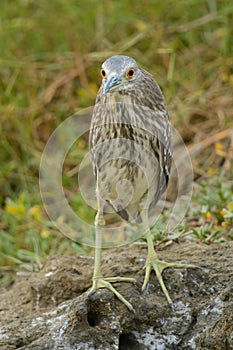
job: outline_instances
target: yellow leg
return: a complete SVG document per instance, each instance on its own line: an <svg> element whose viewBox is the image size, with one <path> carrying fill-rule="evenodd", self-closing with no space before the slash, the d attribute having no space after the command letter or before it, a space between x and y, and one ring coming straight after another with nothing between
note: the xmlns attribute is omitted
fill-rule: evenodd
<svg viewBox="0 0 233 350"><path fill-rule="evenodd" d="M96 237L95 260L93 279L93 284L91 288L88 293L90 294L94 293L97 289L106 288L108 289L115 294L117 298L123 302L131 311L134 311L134 307L111 285L111 283L120 282L127 282L134 283L137 281L133 278L121 277L114 277L104 278L101 272L101 255L102 233L102 229L105 224L105 222L102 214L99 210L95 218Z"/></svg>
<svg viewBox="0 0 233 350"><path fill-rule="evenodd" d="M146 271L144 281L142 288L142 290L146 290L145 289L149 280L151 270L154 270L158 279L160 285L163 291L163 292L166 297L169 304L173 303L172 302L166 287L163 281L162 274L163 270L167 268L198 268L197 266L190 264L174 263L170 263L159 260L155 251L150 230L148 230L147 235L148 254L147 257L145 267Z"/></svg>
<svg viewBox="0 0 233 350"><path fill-rule="evenodd" d="M167 289L164 283L162 276L162 272L167 268L198 268L197 266L190 264L174 263L170 263L163 261L159 260L155 251L154 247L151 233L149 225L148 214L148 212L146 208L142 204L141 209L141 213L142 221L146 230L146 234L148 250L148 253L145 266L145 270L146 270L143 284L142 289L144 291L149 281L151 271L154 270L158 279L160 285L167 300L169 304L172 304L172 301L170 297Z"/></svg>

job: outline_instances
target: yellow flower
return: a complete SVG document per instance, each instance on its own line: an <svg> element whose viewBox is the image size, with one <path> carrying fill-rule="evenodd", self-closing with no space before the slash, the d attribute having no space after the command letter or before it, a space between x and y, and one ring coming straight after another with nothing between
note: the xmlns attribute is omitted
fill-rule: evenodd
<svg viewBox="0 0 233 350"><path fill-rule="evenodd" d="M26 210L26 208L23 202L21 202L23 201L15 202L8 198L6 202L5 210L9 213L15 215L21 215L25 214Z"/></svg>
<svg viewBox="0 0 233 350"><path fill-rule="evenodd" d="M222 144L220 143L215 143L215 149L219 151L225 150L224 149L224 148Z"/></svg>
<svg viewBox="0 0 233 350"><path fill-rule="evenodd" d="M50 231L46 229L42 229L42 231L40 233L41 237L44 238L48 238L50 235Z"/></svg>
<svg viewBox="0 0 233 350"><path fill-rule="evenodd" d="M229 202L227 205L227 207L229 211L233 211L233 202Z"/></svg>
<svg viewBox="0 0 233 350"><path fill-rule="evenodd" d="M140 20L138 20L135 22L135 26L139 32L146 32L148 28L146 23Z"/></svg>
<svg viewBox="0 0 233 350"><path fill-rule="evenodd" d="M212 215L209 211L205 213L204 212L204 216L206 219L210 219L212 216Z"/></svg>
<svg viewBox="0 0 233 350"><path fill-rule="evenodd" d="M30 215L31 214L35 220L39 221L43 220L42 219L41 211L39 206L35 205L36 206L31 207L29 211Z"/></svg>
<svg viewBox="0 0 233 350"><path fill-rule="evenodd" d="M216 170L213 168L211 166L208 170L208 173L211 175L215 175L216 174Z"/></svg>
<svg viewBox="0 0 233 350"><path fill-rule="evenodd" d="M226 152L224 150L224 146L220 143L215 143L215 148L216 154L220 155L221 156L225 156L226 154Z"/></svg>
<svg viewBox="0 0 233 350"><path fill-rule="evenodd" d="M220 212L221 216L225 217L223 216L227 215L227 213L225 209L222 209Z"/></svg>

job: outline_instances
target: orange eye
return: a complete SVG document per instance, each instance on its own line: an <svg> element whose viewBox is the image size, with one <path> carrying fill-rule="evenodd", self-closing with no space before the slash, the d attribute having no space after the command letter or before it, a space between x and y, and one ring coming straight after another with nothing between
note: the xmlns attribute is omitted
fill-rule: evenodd
<svg viewBox="0 0 233 350"><path fill-rule="evenodd" d="M107 75L104 69L101 69L101 74L104 79L105 77L106 79Z"/></svg>
<svg viewBox="0 0 233 350"><path fill-rule="evenodd" d="M130 80L134 75L135 71L134 68L130 68L127 73L127 76Z"/></svg>

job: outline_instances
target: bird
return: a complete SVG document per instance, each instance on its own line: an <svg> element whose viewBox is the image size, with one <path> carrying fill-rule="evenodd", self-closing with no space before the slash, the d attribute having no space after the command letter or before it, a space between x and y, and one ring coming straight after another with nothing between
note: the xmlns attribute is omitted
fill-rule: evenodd
<svg viewBox="0 0 233 350"><path fill-rule="evenodd" d="M133 312L134 308L116 289L113 285L116 282L122 282L135 283L135 279L130 277L104 277L101 270L101 249L103 232L106 226L105 215L109 207L125 221L132 224L139 224L147 241L148 252L145 265L145 275L142 290L146 289L152 269L154 271L168 303L173 303L162 278L162 271L167 268L195 268L195 265L178 263L171 263L159 260L154 247L151 231L151 214L161 196L165 191L167 187L171 170L173 149L172 136L172 129L164 97L159 86L151 74L139 66L133 58L122 55L115 55L105 60L100 70L102 82L97 95L91 121L89 141L91 157L96 183L96 195L98 208L95 219L95 230L96 234L94 270L90 294L101 288L107 288Z"/></svg>

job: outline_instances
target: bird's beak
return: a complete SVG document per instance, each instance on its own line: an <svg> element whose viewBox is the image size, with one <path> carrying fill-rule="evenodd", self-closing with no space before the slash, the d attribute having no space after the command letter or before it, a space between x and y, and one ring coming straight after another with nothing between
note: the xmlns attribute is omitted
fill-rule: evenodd
<svg viewBox="0 0 233 350"><path fill-rule="evenodd" d="M118 85L122 82L122 78L118 75L117 74L113 74L108 77L104 87L104 92L105 94L110 91L110 90Z"/></svg>

